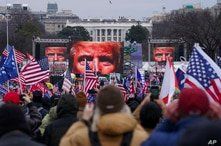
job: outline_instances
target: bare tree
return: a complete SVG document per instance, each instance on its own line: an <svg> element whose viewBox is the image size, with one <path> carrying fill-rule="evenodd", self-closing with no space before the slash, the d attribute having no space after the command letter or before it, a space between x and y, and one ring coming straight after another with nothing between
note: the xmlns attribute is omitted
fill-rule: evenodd
<svg viewBox="0 0 221 146"><path fill-rule="evenodd" d="M11 20L10 18L9 21L9 44L15 46L15 48L23 52L31 52L32 44L32 37L35 36L40 36L44 34L45 33L44 28L44 26L30 13L32 12L21 10L10 10L9 12ZM1 39L0 48L3 49L6 45L6 23L2 22L1 21L0 32L0 41Z"/></svg>
<svg viewBox="0 0 221 146"><path fill-rule="evenodd" d="M156 32L155 37L157 36L169 38L175 38L184 41L190 45L195 44L193 43L198 43L204 48L205 48L206 53L214 59L217 52L220 47L221 39L221 16L217 17L212 16L212 15L209 10L201 10L199 11L193 11L182 13L177 13L168 15L166 19L159 23L158 26L160 25L163 27L160 29L154 28L155 34Z"/></svg>

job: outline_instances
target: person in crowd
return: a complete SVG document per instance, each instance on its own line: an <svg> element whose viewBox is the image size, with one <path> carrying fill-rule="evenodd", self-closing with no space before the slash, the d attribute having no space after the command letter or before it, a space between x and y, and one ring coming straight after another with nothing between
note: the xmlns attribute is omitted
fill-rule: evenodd
<svg viewBox="0 0 221 146"><path fill-rule="evenodd" d="M152 131L157 125L160 121L163 115L161 107L155 102L150 102L146 104L141 108L140 115L140 121L141 127L142 125L144 129L149 133L153 132Z"/></svg>
<svg viewBox="0 0 221 146"><path fill-rule="evenodd" d="M124 103L122 93L118 88L114 86L108 85L99 91L96 103L95 110L93 104L87 104L83 116L83 120L77 122L70 127L68 131L64 136L61 141L60 146L85 146L94 145L111 146L116 145L114 146L121 145L128 146L130 145L137 146L149 136L142 127L138 123L134 118L128 106ZM92 120L92 122L89 121Z"/></svg>
<svg viewBox="0 0 221 146"><path fill-rule="evenodd" d="M200 122L207 120L206 114L210 111L210 105L209 100L206 94L203 90L195 88L194 89L186 88L181 91L181 92L179 96L179 99L174 100L171 104L167 106L165 113L165 120L164 120L159 124L158 125L152 133L150 137L141 145L144 146L162 146L160 145L169 146L177 146L179 140L187 128L192 125L196 125Z"/></svg>
<svg viewBox="0 0 221 146"><path fill-rule="evenodd" d="M220 120L218 121L205 121L196 125L194 125L188 128L183 135L179 141L179 146L220 146L221 144L221 122Z"/></svg>
<svg viewBox="0 0 221 146"><path fill-rule="evenodd" d="M31 129L31 131L33 135L37 140L39 135L38 132L38 128L41 124L41 122L42 118L40 113L38 111L37 107L35 106L34 105L32 101L31 102L31 97L27 96L29 95L21 96L21 97L15 92L8 92L3 98L3 102L6 103L11 103L16 105L20 105L21 109L22 109L23 113L25 116L26 120L29 125Z"/></svg>
<svg viewBox="0 0 221 146"><path fill-rule="evenodd" d="M63 95L62 95L58 103L57 108L57 119L47 126L44 133L43 140L44 138L44 143L48 146L58 146L61 138L65 134L68 129L73 123L77 121L78 104L75 97L73 95L69 94L65 94Z"/></svg>
<svg viewBox="0 0 221 146"><path fill-rule="evenodd" d="M21 109L18 105L11 103L7 103L0 106L0 146L44 146L41 144L37 143L32 140L31 135L31 131L28 124L26 119Z"/></svg>
<svg viewBox="0 0 221 146"><path fill-rule="evenodd" d="M60 98L60 95L54 94L53 94L51 98L51 107L48 114L43 118L42 123L39 128L42 135L43 135L46 127L50 124L57 119L57 105Z"/></svg>
<svg viewBox="0 0 221 146"><path fill-rule="evenodd" d="M79 120L82 119L83 111L87 102L86 94L82 91L81 91L76 94L76 99L78 103L79 107L77 115L77 119Z"/></svg>
<svg viewBox="0 0 221 146"><path fill-rule="evenodd" d="M88 95L89 94L87 98L87 102L90 103L95 103L96 102L97 92L95 89L92 89L88 91Z"/></svg>
<svg viewBox="0 0 221 146"><path fill-rule="evenodd" d="M146 96L140 104L133 113L134 116L136 120L140 122L141 126L150 134L152 131L160 121L161 117L162 119L163 110L165 106L163 102L159 100L157 99L159 98L153 98L153 95L150 93L146 95Z"/></svg>
<svg viewBox="0 0 221 146"><path fill-rule="evenodd" d="M120 60L121 44L116 42L76 42L78 43L74 43L71 50L73 58L74 64L73 62L73 67L75 72L80 74L84 73L85 69L85 58L88 62L90 67L93 71L98 72L103 75L118 71L120 66Z"/></svg>
<svg viewBox="0 0 221 146"><path fill-rule="evenodd" d="M37 108L39 113L41 114L42 118L43 119L48 112L44 106L43 105L43 101L42 92L37 90L35 91L33 91L32 95L33 93L33 100L32 98L33 103Z"/></svg>

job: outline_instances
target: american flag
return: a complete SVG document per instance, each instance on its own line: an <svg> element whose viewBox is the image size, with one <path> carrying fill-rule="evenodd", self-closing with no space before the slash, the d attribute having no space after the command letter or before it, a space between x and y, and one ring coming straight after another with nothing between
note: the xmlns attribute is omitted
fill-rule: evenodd
<svg viewBox="0 0 221 146"><path fill-rule="evenodd" d="M210 100L213 100L220 103L221 105L221 70L213 60L198 46L193 48L193 52L192 52L189 64L187 70L186 78L185 83L185 87L190 87L195 88L197 87L203 89L207 94L210 98Z"/></svg>
<svg viewBox="0 0 221 146"><path fill-rule="evenodd" d="M146 81L146 82L143 87L142 92L144 94L148 92L147 89L148 91L148 86L150 85L149 81Z"/></svg>
<svg viewBox="0 0 221 146"><path fill-rule="evenodd" d="M8 92L7 88L6 88L2 85L0 83L0 95L2 95L2 96L6 94Z"/></svg>
<svg viewBox="0 0 221 146"><path fill-rule="evenodd" d="M22 53L19 51L15 49L14 48L15 54L15 55L17 63L22 63L24 59L26 56ZM6 56L8 56L8 54L9 54L7 49L5 49L2 54Z"/></svg>
<svg viewBox="0 0 221 146"><path fill-rule="evenodd" d="M136 92L135 86L134 85L134 81L132 80L130 84L130 94L135 94Z"/></svg>
<svg viewBox="0 0 221 146"><path fill-rule="evenodd" d="M123 85L124 84L116 84L116 87L118 87L122 93L123 97L124 97L124 101L127 101L128 100L126 96L126 91Z"/></svg>
<svg viewBox="0 0 221 146"><path fill-rule="evenodd" d="M84 61L86 62L85 72L85 92L88 97L88 94L89 96L88 91L94 88L96 84L98 79L95 75L94 73L90 68L89 64L87 62L88 61Z"/></svg>
<svg viewBox="0 0 221 146"><path fill-rule="evenodd" d="M20 75L21 81L26 85L33 85L42 81L46 79L49 79L49 69L48 60L46 57L38 61L34 61L36 60L30 62L24 66L21 70Z"/></svg>
<svg viewBox="0 0 221 146"><path fill-rule="evenodd" d="M217 56L217 63L220 68L221 68L221 57L219 56Z"/></svg>
<svg viewBox="0 0 221 146"><path fill-rule="evenodd" d="M73 81L72 82L71 74L69 70L68 69L65 73L65 75L62 87L63 90L68 93L70 92Z"/></svg>

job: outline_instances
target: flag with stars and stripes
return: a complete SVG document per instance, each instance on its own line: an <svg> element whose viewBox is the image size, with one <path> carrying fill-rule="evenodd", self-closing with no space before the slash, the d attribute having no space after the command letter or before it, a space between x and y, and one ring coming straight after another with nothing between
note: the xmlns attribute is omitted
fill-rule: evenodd
<svg viewBox="0 0 221 146"><path fill-rule="evenodd" d="M49 68L48 61L47 57L44 58L38 61L34 60L31 61L22 68L20 72L20 78L23 83L23 84L28 85L33 85L38 83L44 80L49 79Z"/></svg>
<svg viewBox="0 0 221 146"><path fill-rule="evenodd" d="M89 90L93 89L96 85L98 79L95 75L95 73L91 70L89 65L87 61L85 61L85 92L87 96L89 95L88 92Z"/></svg>
<svg viewBox="0 0 221 146"><path fill-rule="evenodd" d="M219 56L217 56L217 63L220 68L221 68L221 57Z"/></svg>
<svg viewBox="0 0 221 146"><path fill-rule="evenodd" d="M221 104L221 70L215 62L198 46L197 46L193 48L193 49L189 63L187 70L185 83L185 87L200 88L204 90L210 98L210 100L213 100Z"/></svg>
<svg viewBox="0 0 221 146"><path fill-rule="evenodd" d="M14 48L15 54L15 56L17 63L22 63L24 59L26 56L21 52L15 49ZM3 52L2 54L5 56L8 56L9 52L8 54L7 46L6 48ZM12 46L8 46L9 48Z"/></svg>
<svg viewBox="0 0 221 146"><path fill-rule="evenodd" d="M71 77L71 74L69 70L68 69L65 73L64 79L63 83L62 88L65 92L69 93L71 90L72 85L73 81Z"/></svg>

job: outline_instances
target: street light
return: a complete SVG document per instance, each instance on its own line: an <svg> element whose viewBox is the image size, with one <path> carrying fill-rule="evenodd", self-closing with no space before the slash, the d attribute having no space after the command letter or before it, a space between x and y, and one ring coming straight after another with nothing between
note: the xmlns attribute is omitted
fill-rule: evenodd
<svg viewBox="0 0 221 146"><path fill-rule="evenodd" d="M0 13L2 15L3 15L6 21L6 39L7 49L8 51L9 39L9 26L7 25L9 25L8 21L9 23L10 13L9 15L7 10L6 9L6 13Z"/></svg>

